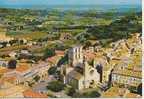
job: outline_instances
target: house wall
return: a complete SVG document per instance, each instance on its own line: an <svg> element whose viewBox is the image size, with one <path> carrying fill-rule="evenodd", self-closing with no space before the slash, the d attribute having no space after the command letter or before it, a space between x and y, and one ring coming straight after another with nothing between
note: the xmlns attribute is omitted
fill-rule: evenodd
<svg viewBox="0 0 144 99"><path fill-rule="evenodd" d="M128 86L133 86L133 84L137 84L142 83L142 79L140 78L133 77L129 76L125 76L116 74L112 74L112 80L113 84L114 82L119 84L130 85Z"/></svg>
<svg viewBox="0 0 144 99"><path fill-rule="evenodd" d="M78 90L80 90L84 89L84 77L82 77L78 82Z"/></svg>
<svg viewBox="0 0 144 99"><path fill-rule="evenodd" d="M69 58L69 65L74 66L80 65L80 63L83 63L83 56L82 47L78 46L79 47L75 47L69 50L69 56L68 54Z"/></svg>

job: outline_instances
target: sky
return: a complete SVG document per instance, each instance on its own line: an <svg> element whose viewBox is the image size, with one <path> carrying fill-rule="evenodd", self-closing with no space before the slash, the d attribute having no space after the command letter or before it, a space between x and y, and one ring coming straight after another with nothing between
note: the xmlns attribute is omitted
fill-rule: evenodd
<svg viewBox="0 0 144 99"><path fill-rule="evenodd" d="M7 5L89 5L94 4L92 5L100 4L98 5L107 4L115 4L116 6L116 4L120 5L118 4L125 5L139 5L141 4L141 0L0 0L0 5L4 5L2 6Z"/></svg>

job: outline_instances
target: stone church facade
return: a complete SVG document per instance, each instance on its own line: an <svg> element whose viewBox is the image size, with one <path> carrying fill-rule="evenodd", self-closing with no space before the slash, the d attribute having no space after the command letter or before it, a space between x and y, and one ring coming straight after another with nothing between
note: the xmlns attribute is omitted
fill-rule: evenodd
<svg viewBox="0 0 144 99"><path fill-rule="evenodd" d="M67 65L63 65L61 70L62 76L63 74L63 79L64 83L70 85L76 89L81 90L85 88L91 88L95 87L98 82L99 84L100 79L100 75L97 71L95 61L93 61L92 65L90 65L83 54L83 50L82 46L78 46L71 48L68 52L69 59L69 63Z"/></svg>

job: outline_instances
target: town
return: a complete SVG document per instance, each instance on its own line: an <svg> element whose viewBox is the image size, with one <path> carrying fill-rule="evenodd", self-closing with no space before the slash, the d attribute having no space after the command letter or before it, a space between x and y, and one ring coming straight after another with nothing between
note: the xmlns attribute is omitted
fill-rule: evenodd
<svg viewBox="0 0 144 99"><path fill-rule="evenodd" d="M63 12L51 11L46 15L42 15L45 17L39 17L43 14L47 13L43 11L38 11L7 9L0 9L0 98L16 98L14 97L21 98L93 98L97 97L104 98L142 98L142 44L141 21L141 13L134 13L126 16L124 12L119 15L114 14L108 17L109 13L99 13L97 17L93 18L95 15L94 11L81 13L79 12L69 12L71 11ZM64 12L64 19L60 20L60 14ZM10 16L5 16L10 13ZM17 12L17 15L14 13Z"/></svg>

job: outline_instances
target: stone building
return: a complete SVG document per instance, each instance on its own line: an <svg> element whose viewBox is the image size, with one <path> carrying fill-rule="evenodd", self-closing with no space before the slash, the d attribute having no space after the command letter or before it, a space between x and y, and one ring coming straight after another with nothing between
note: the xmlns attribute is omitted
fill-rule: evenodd
<svg viewBox="0 0 144 99"><path fill-rule="evenodd" d="M81 66L83 62L83 50L81 46L78 46L71 48L68 53L69 59L69 65L72 66Z"/></svg>
<svg viewBox="0 0 144 99"><path fill-rule="evenodd" d="M72 39L72 35L69 33L61 33L60 40L64 41L67 40L71 40Z"/></svg>
<svg viewBox="0 0 144 99"><path fill-rule="evenodd" d="M95 62L93 61L92 65L88 63L88 62L83 54L83 51L81 46L77 46L75 47L70 49L69 52L69 64L62 66L61 73L63 76L63 80L65 84L69 84L70 85L76 89L81 90L85 88L91 88L95 87L96 84L99 83L100 80L100 76L95 67Z"/></svg>
<svg viewBox="0 0 144 99"><path fill-rule="evenodd" d="M121 66L120 68L120 66L118 67L119 66L115 67L112 73L112 83L115 87L116 84L116 86L120 86L129 87L127 88L132 87L136 89L138 88L138 87L142 82L142 75L140 70L132 69L131 69L124 67Z"/></svg>

